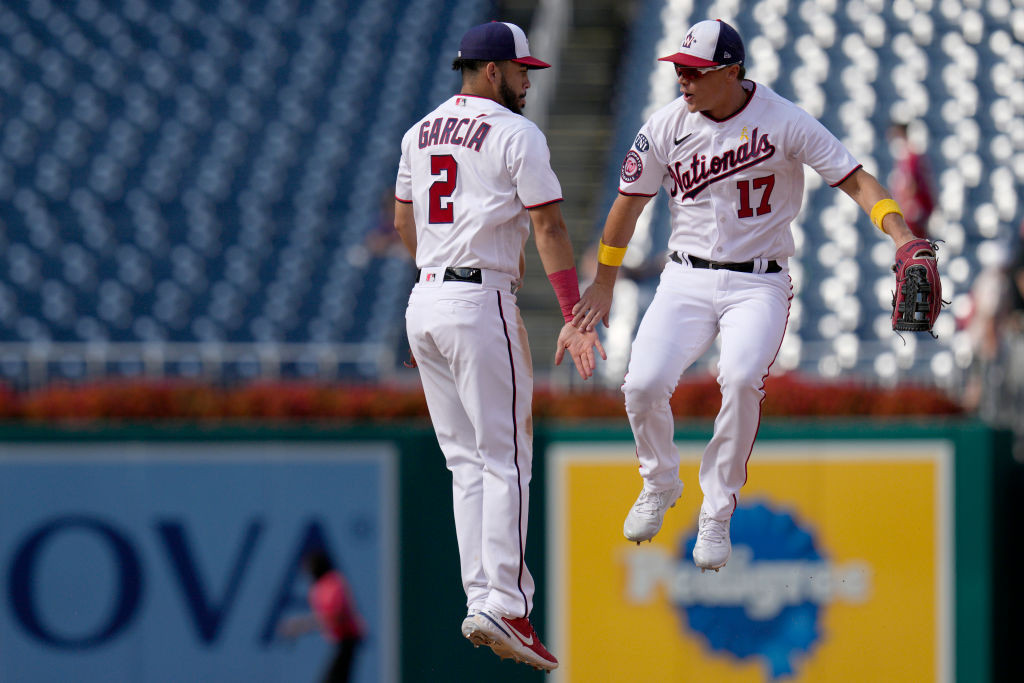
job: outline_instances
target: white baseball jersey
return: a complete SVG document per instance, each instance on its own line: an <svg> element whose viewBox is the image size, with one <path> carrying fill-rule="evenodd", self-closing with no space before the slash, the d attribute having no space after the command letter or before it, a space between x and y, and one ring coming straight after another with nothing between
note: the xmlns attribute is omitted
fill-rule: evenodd
<svg viewBox="0 0 1024 683"><path fill-rule="evenodd" d="M529 234L529 209L562 200L561 188L550 166L550 155L544 136L534 123L488 98L456 94L416 124L403 137L395 200L412 203L417 237L416 262L421 271L405 313L410 347L417 361L425 397L440 446L452 475L454 516L468 612L486 609L517 617L527 617L532 609L535 583L524 559L532 468L532 416L533 374L527 336L510 283L519 277L520 257ZM480 268L479 279L469 282L448 279L445 268Z"/></svg>
<svg viewBox="0 0 1024 683"><path fill-rule="evenodd" d="M834 188L861 167L851 154L822 124L806 112L763 85L744 80L743 87L753 93L744 108L721 122L701 112L690 113L682 97L655 112L640 130L621 167L619 192L626 195L655 196L661 186L668 192L672 230L668 243L668 249L719 262L746 262L758 258L783 260L795 254L790 224L800 211L803 195L803 163L813 168Z"/></svg>
<svg viewBox="0 0 1024 683"><path fill-rule="evenodd" d="M519 278L519 258L529 234L529 215L527 210L562 200L560 184L550 166L550 155L544 135L534 123L488 98L461 94L453 96L413 126L404 136L395 193L398 201L413 203L417 236L416 265L421 268L438 266L471 267L502 271Z"/></svg>

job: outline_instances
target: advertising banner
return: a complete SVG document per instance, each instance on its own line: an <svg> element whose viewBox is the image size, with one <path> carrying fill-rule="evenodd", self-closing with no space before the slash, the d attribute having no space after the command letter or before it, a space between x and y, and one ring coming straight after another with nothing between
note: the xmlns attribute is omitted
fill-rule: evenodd
<svg viewBox="0 0 1024 683"><path fill-rule="evenodd" d="M943 441L802 441L759 442L748 464L748 480L731 521L732 557L720 572L700 572L691 560L702 496L697 479L702 444L681 444L683 494L652 543L637 545L623 539L621 524L642 486L632 442L556 444L548 453L548 615L554 627L553 649L561 659L557 680L578 682L660 680L693 681L848 681L889 680L948 681L954 678L952 445Z"/></svg>
<svg viewBox="0 0 1024 683"><path fill-rule="evenodd" d="M390 443L204 442L5 443L0 446L0 583L4 594L0 609L0 681L97 681L169 682L195 681L295 682L317 680L333 654L333 645L317 631L292 640L279 635L283 620L311 612L307 598L310 582L301 562L308 549L321 546L343 573L366 628L366 637L356 652L353 680L362 683L397 680L396 529L396 453Z"/></svg>

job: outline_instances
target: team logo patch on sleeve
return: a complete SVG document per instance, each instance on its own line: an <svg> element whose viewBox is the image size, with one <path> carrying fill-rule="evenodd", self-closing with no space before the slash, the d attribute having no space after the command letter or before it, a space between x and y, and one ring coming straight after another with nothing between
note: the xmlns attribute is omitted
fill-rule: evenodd
<svg viewBox="0 0 1024 683"><path fill-rule="evenodd" d="M640 176L643 170L643 163L638 153L630 149L623 162L620 175L623 181L627 183L635 182Z"/></svg>
<svg viewBox="0 0 1024 683"><path fill-rule="evenodd" d="M634 145L638 151L642 152L646 152L649 148L649 142L646 137L642 134L638 134L635 140Z"/></svg>

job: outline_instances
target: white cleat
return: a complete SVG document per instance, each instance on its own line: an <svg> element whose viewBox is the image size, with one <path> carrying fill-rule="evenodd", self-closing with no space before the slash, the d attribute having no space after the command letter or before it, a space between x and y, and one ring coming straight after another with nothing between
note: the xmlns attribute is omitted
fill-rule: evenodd
<svg viewBox="0 0 1024 683"><path fill-rule="evenodd" d="M487 645L478 633L474 619L476 611L470 610L461 625L461 631L464 637L470 640L475 648L481 645Z"/></svg>
<svg viewBox="0 0 1024 683"><path fill-rule="evenodd" d="M718 572L727 562L731 554L731 544L729 534L730 520L720 520L709 517L702 511L699 517L698 534L696 543L693 550L693 558L696 566L704 572L709 569Z"/></svg>
<svg viewBox="0 0 1024 683"><path fill-rule="evenodd" d="M683 490L683 482L677 481L674 487L665 491L653 492L642 490L626 517L623 528L624 536L629 540L635 542L639 545L642 541L650 541L658 532L662 526L664 515L669 508L674 507Z"/></svg>
<svg viewBox="0 0 1024 683"><path fill-rule="evenodd" d="M510 658L548 673L558 667L558 661L543 645L527 617L514 618L486 609L482 609L468 615L462 624L462 634L476 646L486 645L502 659Z"/></svg>

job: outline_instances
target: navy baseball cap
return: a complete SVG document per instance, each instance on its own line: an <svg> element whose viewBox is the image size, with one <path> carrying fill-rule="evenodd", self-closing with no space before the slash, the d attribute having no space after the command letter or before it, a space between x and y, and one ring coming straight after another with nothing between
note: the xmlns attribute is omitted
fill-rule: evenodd
<svg viewBox="0 0 1024 683"><path fill-rule="evenodd" d="M462 38L457 57L468 60L496 61L511 61L525 65L529 68L549 68L549 64L530 56L528 42L525 34L521 28L511 23L493 21L470 28Z"/></svg>
<svg viewBox="0 0 1024 683"><path fill-rule="evenodd" d="M705 67L727 65L742 63L745 59L744 47L740 36L733 27L721 20L704 20L692 26L681 43L677 53L659 59L659 61L666 61L689 67Z"/></svg>

